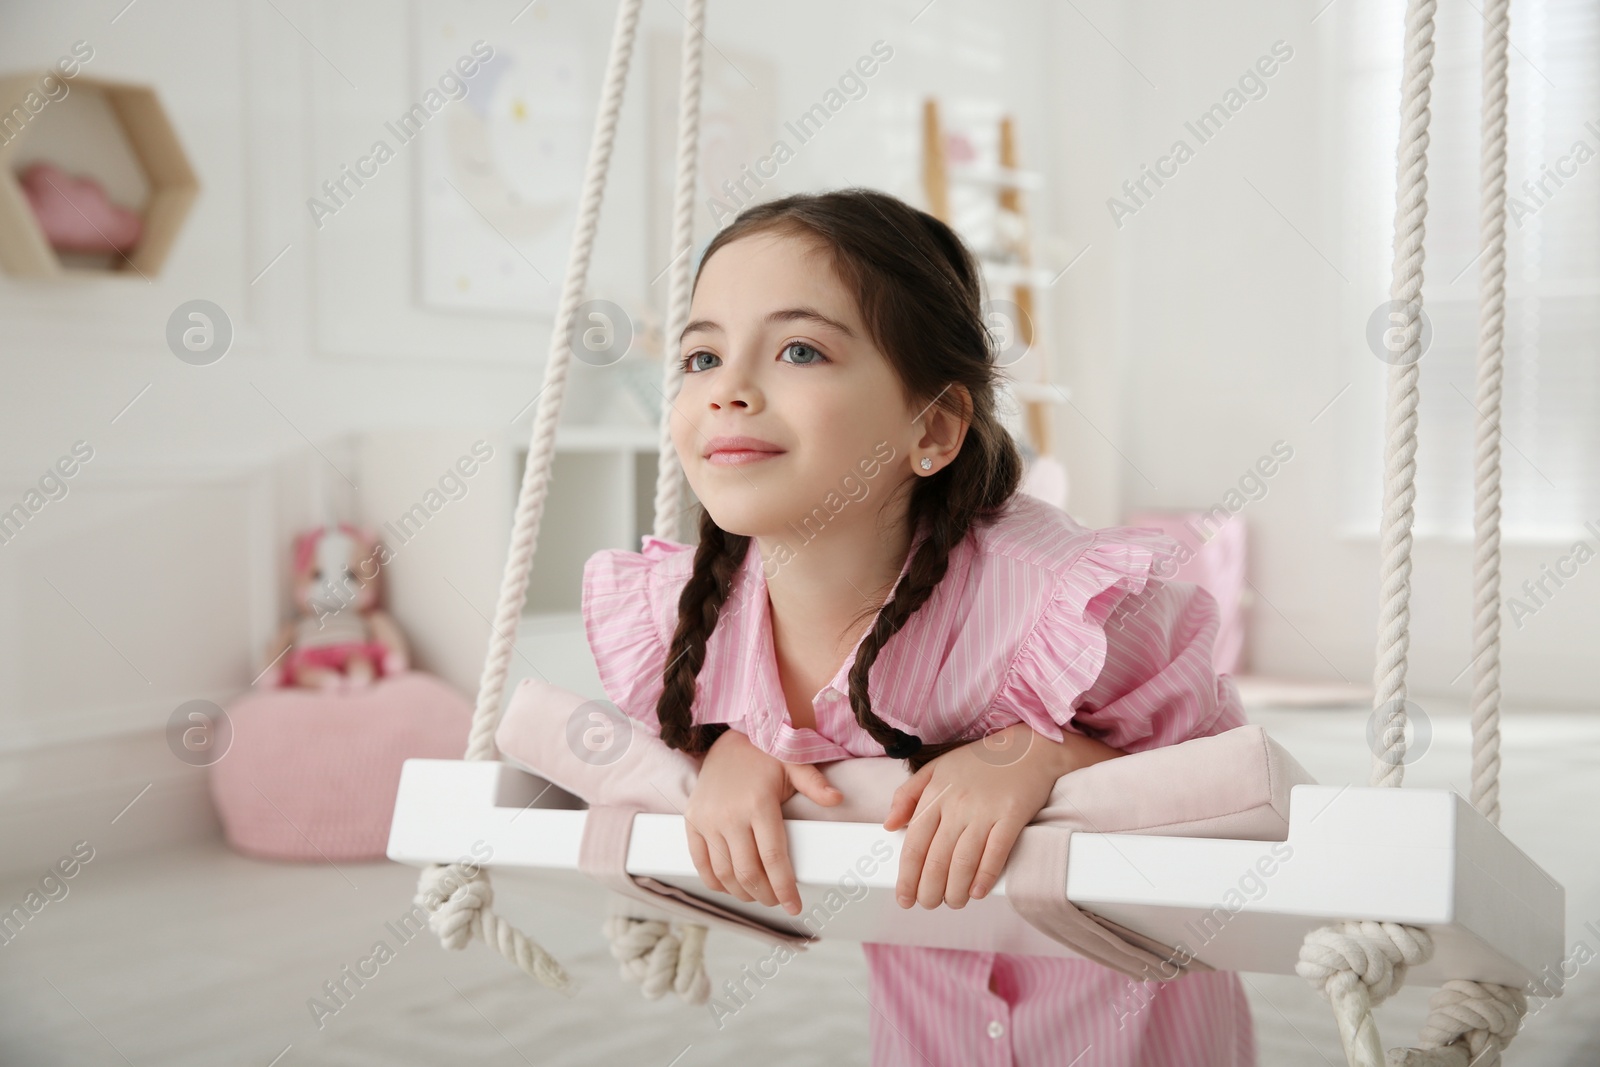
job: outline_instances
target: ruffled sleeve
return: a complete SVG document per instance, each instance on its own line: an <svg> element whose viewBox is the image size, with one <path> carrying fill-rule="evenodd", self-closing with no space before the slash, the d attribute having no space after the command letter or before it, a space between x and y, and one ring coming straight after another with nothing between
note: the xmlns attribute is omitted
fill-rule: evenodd
<svg viewBox="0 0 1600 1067"><path fill-rule="evenodd" d="M624 713L659 735L657 705L662 691L665 656L670 635L661 611L666 570L677 554L692 551L690 546L646 535L639 553L609 548L595 553L585 562L580 603L586 635L605 694Z"/></svg>
<svg viewBox="0 0 1600 1067"><path fill-rule="evenodd" d="M1245 724L1237 692L1228 677L1214 674L1211 651L1221 621L1215 597L1198 585L1176 580L1179 546L1170 536L1141 527L1113 527L1097 530L1091 544L1056 576L1052 599L1016 653L994 702L995 709L1018 717L1042 735L1060 741L1064 728L1091 736L1125 752L1142 751Z"/></svg>

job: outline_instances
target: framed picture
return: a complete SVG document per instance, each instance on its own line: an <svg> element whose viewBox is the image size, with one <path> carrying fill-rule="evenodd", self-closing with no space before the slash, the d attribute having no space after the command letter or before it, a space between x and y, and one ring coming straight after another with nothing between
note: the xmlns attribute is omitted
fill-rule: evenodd
<svg viewBox="0 0 1600 1067"><path fill-rule="evenodd" d="M419 288L424 306L455 310L496 310L548 317L554 313L577 211L578 192L592 134L600 71L596 71L582 14L568 6L536 5L509 23L502 9L432 0L419 0L415 10L417 83L430 85L448 71L473 68L464 97L449 101L422 144L418 221Z"/></svg>

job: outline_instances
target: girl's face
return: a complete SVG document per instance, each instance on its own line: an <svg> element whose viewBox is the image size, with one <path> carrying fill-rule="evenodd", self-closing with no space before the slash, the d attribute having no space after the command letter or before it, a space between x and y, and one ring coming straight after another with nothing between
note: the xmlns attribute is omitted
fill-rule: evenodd
<svg viewBox="0 0 1600 1067"><path fill-rule="evenodd" d="M912 461L932 453L937 471L949 460L925 434L938 410L912 406L888 360L870 340L852 296L834 274L825 252L815 241L771 232L743 237L717 250L702 268L679 350L685 374L671 413L670 433L690 486L719 526L732 533L787 541L807 540L833 525L867 522L912 473Z"/></svg>

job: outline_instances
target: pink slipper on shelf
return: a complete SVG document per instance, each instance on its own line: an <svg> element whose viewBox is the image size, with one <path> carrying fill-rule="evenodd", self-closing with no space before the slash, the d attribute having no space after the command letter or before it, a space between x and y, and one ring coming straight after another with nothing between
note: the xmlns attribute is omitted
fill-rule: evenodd
<svg viewBox="0 0 1600 1067"><path fill-rule="evenodd" d="M19 174L19 182L48 242L57 252L84 253L129 252L137 245L142 233L142 219L139 213L116 205L109 200L99 182L87 177L77 178L51 163L36 161Z"/></svg>

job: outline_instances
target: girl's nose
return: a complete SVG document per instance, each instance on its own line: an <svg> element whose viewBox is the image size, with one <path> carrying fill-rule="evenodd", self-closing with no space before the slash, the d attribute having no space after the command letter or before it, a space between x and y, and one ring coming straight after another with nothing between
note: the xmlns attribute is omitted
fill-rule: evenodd
<svg viewBox="0 0 1600 1067"><path fill-rule="evenodd" d="M711 383L710 402L713 408L739 407L750 408L760 406L760 390L741 360L731 359L713 371L715 377Z"/></svg>

